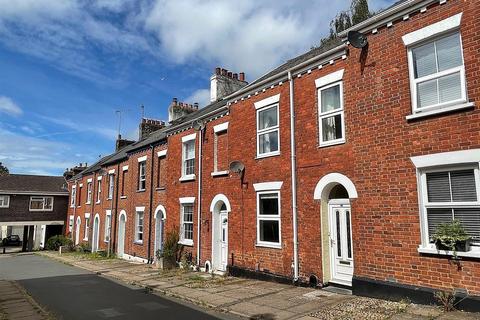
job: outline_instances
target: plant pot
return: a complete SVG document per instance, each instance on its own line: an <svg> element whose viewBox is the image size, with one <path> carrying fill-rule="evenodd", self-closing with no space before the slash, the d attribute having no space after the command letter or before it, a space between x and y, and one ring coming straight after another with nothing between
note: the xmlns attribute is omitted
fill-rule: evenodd
<svg viewBox="0 0 480 320"><path fill-rule="evenodd" d="M455 244L455 251L460 252L466 252L470 250L470 242L469 240L465 240L463 241L457 241ZM440 240L437 240L435 243L437 250L451 251L451 248L442 244Z"/></svg>

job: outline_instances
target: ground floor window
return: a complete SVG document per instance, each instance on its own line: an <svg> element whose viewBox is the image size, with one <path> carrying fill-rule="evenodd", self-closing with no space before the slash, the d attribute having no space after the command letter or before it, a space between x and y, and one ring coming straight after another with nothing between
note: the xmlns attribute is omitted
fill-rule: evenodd
<svg viewBox="0 0 480 320"><path fill-rule="evenodd" d="M274 246L280 246L280 227L281 223L280 218L280 191L257 192L257 245Z"/></svg>
<svg viewBox="0 0 480 320"><path fill-rule="evenodd" d="M105 225L105 232L104 236L105 242L109 242L110 238L111 230L111 214L109 213L106 214Z"/></svg>
<svg viewBox="0 0 480 320"><path fill-rule="evenodd" d="M143 243L143 234L144 216L144 212L142 211L137 211L136 214L135 236L135 242L138 243Z"/></svg>
<svg viewBox="0 0 480 320"><path fill-rule="evenodd" d="M88 240L89 230L89 225L90 217L85 217L85 227L84 240Z"/></svg>
<svg viewBox="0 0 480 320"><path fill-rule="evenodd" d="M194 207L193 203L185 203L181 205L181 231L180 238L181 242L187 245L189 245L193 244L193 217Z"/></svg>

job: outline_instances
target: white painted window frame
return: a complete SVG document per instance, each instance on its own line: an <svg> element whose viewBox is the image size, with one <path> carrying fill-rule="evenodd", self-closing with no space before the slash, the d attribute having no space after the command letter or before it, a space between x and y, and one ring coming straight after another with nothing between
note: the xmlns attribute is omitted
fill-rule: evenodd
<svg viewBox="0 0 480 320"><path fill-rule="evenodd" d="M97 179L97 198L96 202L97 204L101 202L102 185L102 179ZM100 176L99 178L101 178Z"/></svg>
<svg viewBox="0 0 480 320"><path fill-rule="evenodd" d="M84 239L82 240L87 241L88 241L89 234L89 230L90 226L89 227L90 221L90 215L89 213L87 217L87 214L85 214L85 222Z"/></svg>
<svg viewBox="0 0 480 320"><path fill-rule="evenodd" d="M92 199L92 182L91 180L87 182L87 195L86 204L90 204Z"/></svg>
<svg viewBox="0 0 480 320"><path fill-rule="evenodd" d="M455 31L434 36L418 44L408 47L408 61L410 85L411 92L412 112L415 114L436 110L438 110L455 105L459 105L467 103L467 93L465 71L465 64L464 59L462 37L459 29ZM460 46L462 57L462 65L458 67L453 68L415 79L413 51L416 48L425 44L434 42L442 38L454 34L458 34L460 41ZM450 101L420 108L418 105L417 96L417 88L418 84L452 74L456 73L460 72L460 76L462 95L460 99ZM436 45L435 50L436 52Z"/></svg>
<svg viewBox="0 0 480 320"><path fill-rule="evenodd" d="M346 142L345 131L345 126L344 108L343 85L343 80L339 80L317 88L318 92L318 111L319 133L319 143L320 147L332 146L333 145L343 144ZM341 118L342 134L342 138L327 141L323 141L322 119L327 118L336 116L336 115L340 114ZM322 113L321 108L321 95L322 91L336 86L339 86L340 96L340 108L330 111Z"/></svg>
<svg viewBox="0 0 480 320"><path fill-rule="evenodd" d="M193 246L194 242L193 241L194 236L192 233L192 239L185 239L185 229L184 225L187 223L192 225L192 230L194 231L193 225L194 225L193 221L194 221L195 208L194 206L195 198L193 197L186 197L184 198L180 198L180 236L179 243L183 245L189 246ZM190 222L185 222L184 219L184 209L186 205L192 206L192 221Z"/></svg>
<svg viewBox="0 0 480 320"><path fill-rule="evenodd" d="M70 207L73 208L75 207L76 203L76 185L72 186L71 192Z"/></svg>
<svg viewBox="0 0 480 320"><path fill-rule="evenodd" d="M181 174L182 174L179 180L180 181L190 181L195 179L196 177L195 172L196 160L195 162L196 156L196 134L192 134L182 138L182 161ZM194 161L194 173L192 174L186 174L186 163L188 160L192 160L193 159ZM186 145L190 143L193 144L194 151L193 154L193 158L186 158Z"/></svg>
<svg viewBox="0 0 480 320"><path fill-rule="evenodd" d="M138 162L138 174L137 191L145 191L146 189L146 169L147 171L146 164L146 157L145 160L139 161ZM141 185L143 181L145 185L142 189L141 186ZM142 169L143 167L143 171L142 173Z"/></svg>
<svg viewBox="0 0 480 320"><path fill-rule="evenodd" d="M115 180L115 176L114 172L108 174L108 194L107 199L111 200L112 198L113 200L114 188Z"/></svg>
<svg viewBox="0 0 480 320"><path fill-rule="evenodd" d="M257 148L256 159L268 157L280 155L281 146L280 137L280 117L279 112L280 106L279 102L274 102L274 103L259 107L256 110L256 130ZM266 134L270 133L273 132L277 132L278 142L278 150L264 153L260 153L260 136ZM267 110L272 108L276 108L277 114L277 125L263 129L259 129L259 113Z"/></svg>
<svg viewBox="0 0 480 320"><path fill-rule="evenodd" d="M282 249L282 239L281 232L282 228L281 217L281 195L280 190L266 190L262 191L257 191L256 199L257 201L257 231L256 246L260 247L264 247L278 249ZM279 229L279 242L269 242L260 240L260 220L267 221L278 221ZM265 194L277 194L278 210L278 215L260 215L260 197Z"/></svg>
<svg viewBox="0 0 480 320"><path fill-rule="evenodd" d="M137 244L143 244L144 228L144 220L145 214L144 216L145 208L143 207L137 207L135 213L136 211L135 218L135 233L134 242ZM142 229L141 233L139 230L140 224L140 216L142 216ZM142 234L142 238L140 241L139 236L141 234Z"/></svg>
<svg viewBox="0 0 480 320"><path fill-rule="evenodd" d="M224 175L228 174L230 172L227 170L219 171L218 168L218 138L219 134L227 134L228 130L229 122L225 122L214 126L213 131L214 129L214 171L210 173L212 177Z"/></svg>
<svg viewBox="0 0 480 320"><path fill-rule="evenodd" d="M29 211L34 212L49 212L53 211L54 205L54 197L52 196L32 196L30 197L29 206ZM31 205L34 198L37 200L39 199L43 199L43 208L41 209L32 209ZM47 199L51 199L51 208L49 209L45 209L46 201Z"/></svg>
<svg viewBox="0 0 480 320"><path fill-rule="evenodd" d="M0 208L9 208L10 200L10 196L8 195L0 195Z"/></svg>
<svg viewBox="0 0 480 320"><path fill-rule="evenodd" d="M69 221L68 230L71 234L73 231L74 226L75 222L75 218L74 215L70 215L69 217Z"/></svg>

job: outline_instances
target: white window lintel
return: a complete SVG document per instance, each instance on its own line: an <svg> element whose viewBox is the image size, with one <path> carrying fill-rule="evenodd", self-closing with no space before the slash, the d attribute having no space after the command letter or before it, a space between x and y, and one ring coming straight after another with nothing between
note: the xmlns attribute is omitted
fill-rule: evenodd
<svg viewBox="0 0 480 320"><path fill-rule="evenodd" d="M254 103L255 109L259 109L279 102L280 98L280 94L278 94L265 99L264 99Z"/></svg>
<svg viewBox="0 0 480 320"><path fill-rule="evenodd" d="M462 13L460 13L443 20L420 29L404 35L402 39L406 47L417 43L436 35L450 31L459 28L461 21L462 17Z"/></svg>
<svg viewBox="0 0 480 320"><path fill-rule="evenodd" d="M143 162L147 160L147 156L146 155L141 157L140 156L137 160L139 161L137 162Z"/></svg>
<svg viewBox="0 0 480 320"><path fill-rule="evenodd" d="M115 169L112 169L108 171L108 174L114 174L115 173Z"/></svg>
<svg viewBox="0 0 480 320"><path fill-rule="evenodd" d="M126 165L122 167L122 171L128 171L129 167L130 166Z"/></svg>
<svg viewBox="0 0 480 320"><path fill-rule="evenodd" d="M280 190L283 184L283 181L276 181L274 182L269 182L257 183L253 184L253 186L256 192L262 191L279 190Z"/></svg>
<svg viewBox="0 0 480 320"><path fill-rule="evenodd" d="M193 134L187 135L182 137L182 143L193 140L197 139L196 138L196 133L191 133Z"/></svg>
<svg viewBox="0 0 480 320"><path fill-rule="evenodd" d="M138 206L140 207L136 207L136 212L144 212L145 211L145 207L143 206Z"/></svg>
<svg viewBox="0 0 480 320"><path fill-rule="evenodd" d="M85 213L84 216L85 219L89 219L90 217L90 213Z"/></svg>
<svg viewBox="0 0 480 320"><path fill-rule="evenodd" d="M335 82L339 81L343 79L344 71L344 69L340 69L342 70L339 70L324 76L315 80L316 89L317 88L319 88Z"/></svg>
<svg viewBox="0 0 480 320"><path fill-rule="evenodd" d="M454 165L470 163L480 162L480 149L472 149L470 150L465 150L432 154L412 157L410 158L416 168L422 168L438 166L447 165Z"/></svg>
<svg viewBox="0 0 480 320"><path fill-rule="evenodd" d="M229 122L224 122L224 123L216 125L215 127L214 125L214 133L222 132L228 130L228 128Z"/></svg>
<svg viewBox="0 0 480 320"><path fill-rule="evenodd" d="M157 152L157 157L163 157L167 155L167 149L163 150Z"/></svg>
<svg viewBox="0 0 480 320"><path fill-rule="evenodd" d="M98 176L97 179L98 180L102 180L102 176Z"/></svg>
<svg viewBox="0 0 480 320"><path fill-rule="evenodd" d="M88 178L90 179L87 179L87 183L91 183L92 182L92 178Z"/></svg>
<svg viewBox="0 0 480 320"><path fill-rule="evenodd" d="M182 204L191 204L195 202L195 197L181 197L183 198L179 198L179 202Z"/></svg>

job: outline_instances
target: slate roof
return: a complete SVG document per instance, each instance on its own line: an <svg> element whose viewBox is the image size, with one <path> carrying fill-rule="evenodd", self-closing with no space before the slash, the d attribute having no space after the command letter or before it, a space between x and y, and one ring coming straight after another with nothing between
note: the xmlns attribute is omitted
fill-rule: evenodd
<svg viewBox="0 0 480 320"><path fill-rule="evenodd" d="M16 192L25 193L31 192L34 193L63 193L68 196L66 180L63 176L42 176L34 175L12 174L0 176L0 191L12 193Z"/></svg>

